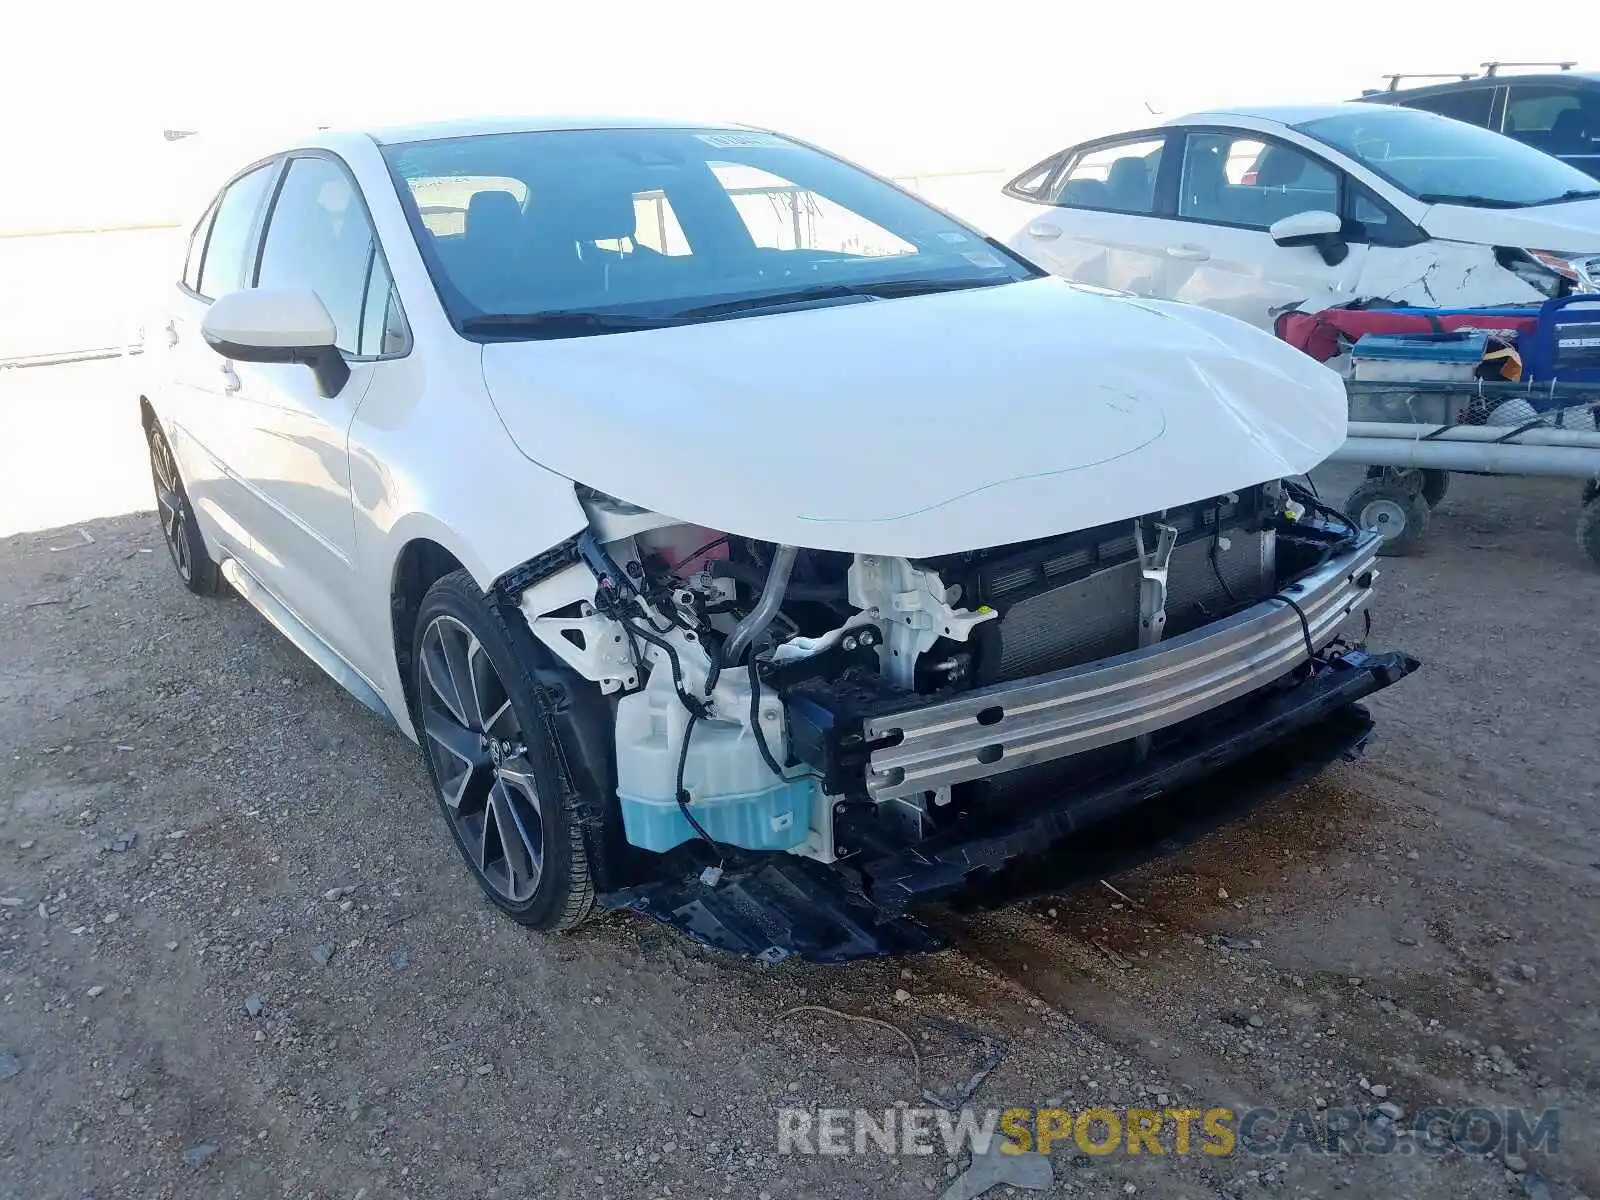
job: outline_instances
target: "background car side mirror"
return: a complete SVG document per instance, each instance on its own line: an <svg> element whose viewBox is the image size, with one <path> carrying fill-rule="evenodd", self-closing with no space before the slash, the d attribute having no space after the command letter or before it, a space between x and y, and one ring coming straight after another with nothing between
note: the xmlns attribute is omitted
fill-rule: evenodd
<svg viewBox="0 0 1600 1200"><path fill-rule="evenodd" d="M1284 217L1270 226L1268 232L1276 244L1285 247L1310 246L1317 249L1327 264L1336 265L1348 257L1348 246L1343 237L1343 221L1335 214L1325 210L1309 210Z"/></svg>
<svg viewBox="0 0 1600 1200"><path fill-rule="evenodd" d="M219 355L242 362L301 363L311 368L321 396L335 397L350 377L350 369L335 345L336 325L317 295L309 289L250 289L224 294L210 306L200 326L205 340Z"/></svg>

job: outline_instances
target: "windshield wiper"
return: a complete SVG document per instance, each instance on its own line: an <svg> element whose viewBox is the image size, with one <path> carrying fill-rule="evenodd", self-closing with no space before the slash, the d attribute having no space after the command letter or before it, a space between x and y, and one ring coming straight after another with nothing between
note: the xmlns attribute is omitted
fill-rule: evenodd
<svg viewBox="0 0 1600 1200"><path fill-rule="evenodd" d="M1500 209L1516 209L1530 206L1527 202L1513 201L1500 198L1473 194L1419 193L1417 199L1429 203L1455 204L1473 207Z"/></svg>
<svg viewBox="0 0 1600 1200"><path fill-rule="evenodd" d="M992 279L953 279L914 278L887 281L816 285L784 291L747 296L684 310L675 315L683 318L700 319L773 308L781 308L829 300L856 299L883 299L989 286L1014 281L1010 278Z"/></svg>
<svg viewBox="0 0 1600 1200"><path fill-rule="evenodd" d="M1557 196L1535 202L1538 206L1585 199L1600 198L1600 189L1584 188L1570 189Z"/></svg>
<svg viewBox="0 0 1600 1200"><path fill-rule="evenodd" d="M558 338L638 331L683 324L678 316L666 316L557 310L543 313L496 313L467 317L460 322L460 330L464 333L502 334L538 338Z"/></svg>

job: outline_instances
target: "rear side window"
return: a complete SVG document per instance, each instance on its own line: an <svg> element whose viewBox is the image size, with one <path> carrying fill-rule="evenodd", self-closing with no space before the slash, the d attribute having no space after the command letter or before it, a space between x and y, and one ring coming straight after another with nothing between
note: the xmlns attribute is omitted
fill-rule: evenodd
<svg viewBox="0 0 1600 1200"><path fill-rule="evenodd" d="M359 355L363 324L363 309L376 241L349 176L333 161L320 157L293 158L271 213L262 246L257 287L310 289L315 292L335 322L337 347L348 354Z"/></svg>
<svg viewBox="0 0 1600 1200"><path fill-rule="evenodd" d="M1488 127L1490 123L1494 88L1477 88L1449 92L1406 100L1404 106L1418 109L1479 126Z"/></svg>
<svg viewBox="0 0 1600 1200"><path fill-rule="evenodd" d="M1061 160L1061 155L1057 154L1027 170L1003 186L1003 192L1016 198L1038 202L1044 199L1044 192Z"/></svg>
<svg viewBox="0 0 1600 1200"><path fill-rule="evenodd" d="M1051 202L1063 206L1148 215L1155 212L1155 189L1166 138L1154 137L1087 148L1073 158L1052 187Z"/></svg>
<svg viewBox="0 0 1600 1200"><path fill-rule="evenodd" d="M1503 132L1553 155L1585 155L1594 153L1594 141L1600 138L1600 92L1585 93L1571 88L1547 85L1511 85Z"/></svg>
<svg viewBox="0 0 1600 1200"><path fill-rule="evenodd" d="M247 274L246 253L250 246L257 219L277 164L266 164L236 179L222 194L216 206L216 215L210 226L194 290L204 297L211 299L246 286Z"/></svg>

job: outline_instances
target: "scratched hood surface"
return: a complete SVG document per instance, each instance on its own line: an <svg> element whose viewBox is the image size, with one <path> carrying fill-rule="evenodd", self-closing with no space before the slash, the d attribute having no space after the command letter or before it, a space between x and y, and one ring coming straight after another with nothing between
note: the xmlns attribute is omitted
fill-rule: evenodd
<svg viewBox="0 0 1600 1200"><path fill-rule="evenodd" d="M484 378L507 430L525 456L563 475L654 511L735 534L818 549L923 557L1049 536L1186 503L1315 467L1344 440L1346 413L1342 384L1332 372L1261 331L1212 311L1079 289L1059 279L1044 279L991 288L824 307L633 333L485 346Z"/></svg>

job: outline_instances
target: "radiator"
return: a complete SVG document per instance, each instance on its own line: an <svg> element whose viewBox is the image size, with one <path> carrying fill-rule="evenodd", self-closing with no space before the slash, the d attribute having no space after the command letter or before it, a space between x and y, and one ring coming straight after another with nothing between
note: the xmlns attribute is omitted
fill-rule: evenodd
<svg viewBox="0 0 1600 1200"><path fill-rule="evenodd" d="M991 677L998 682L1081 664L1138 648L1140 570L1135 557L1067 584L1023 599L1005 611L999 625L1000 657ZM1271 593L1273 533L1229 534L1229 549L1217 549L1215 572L1210 561L1211 539L1195 540L1177 545L1169 561L1166 635L1171 636L1199 626L1233 608L1235 601L1258 600Z"/></svg>

